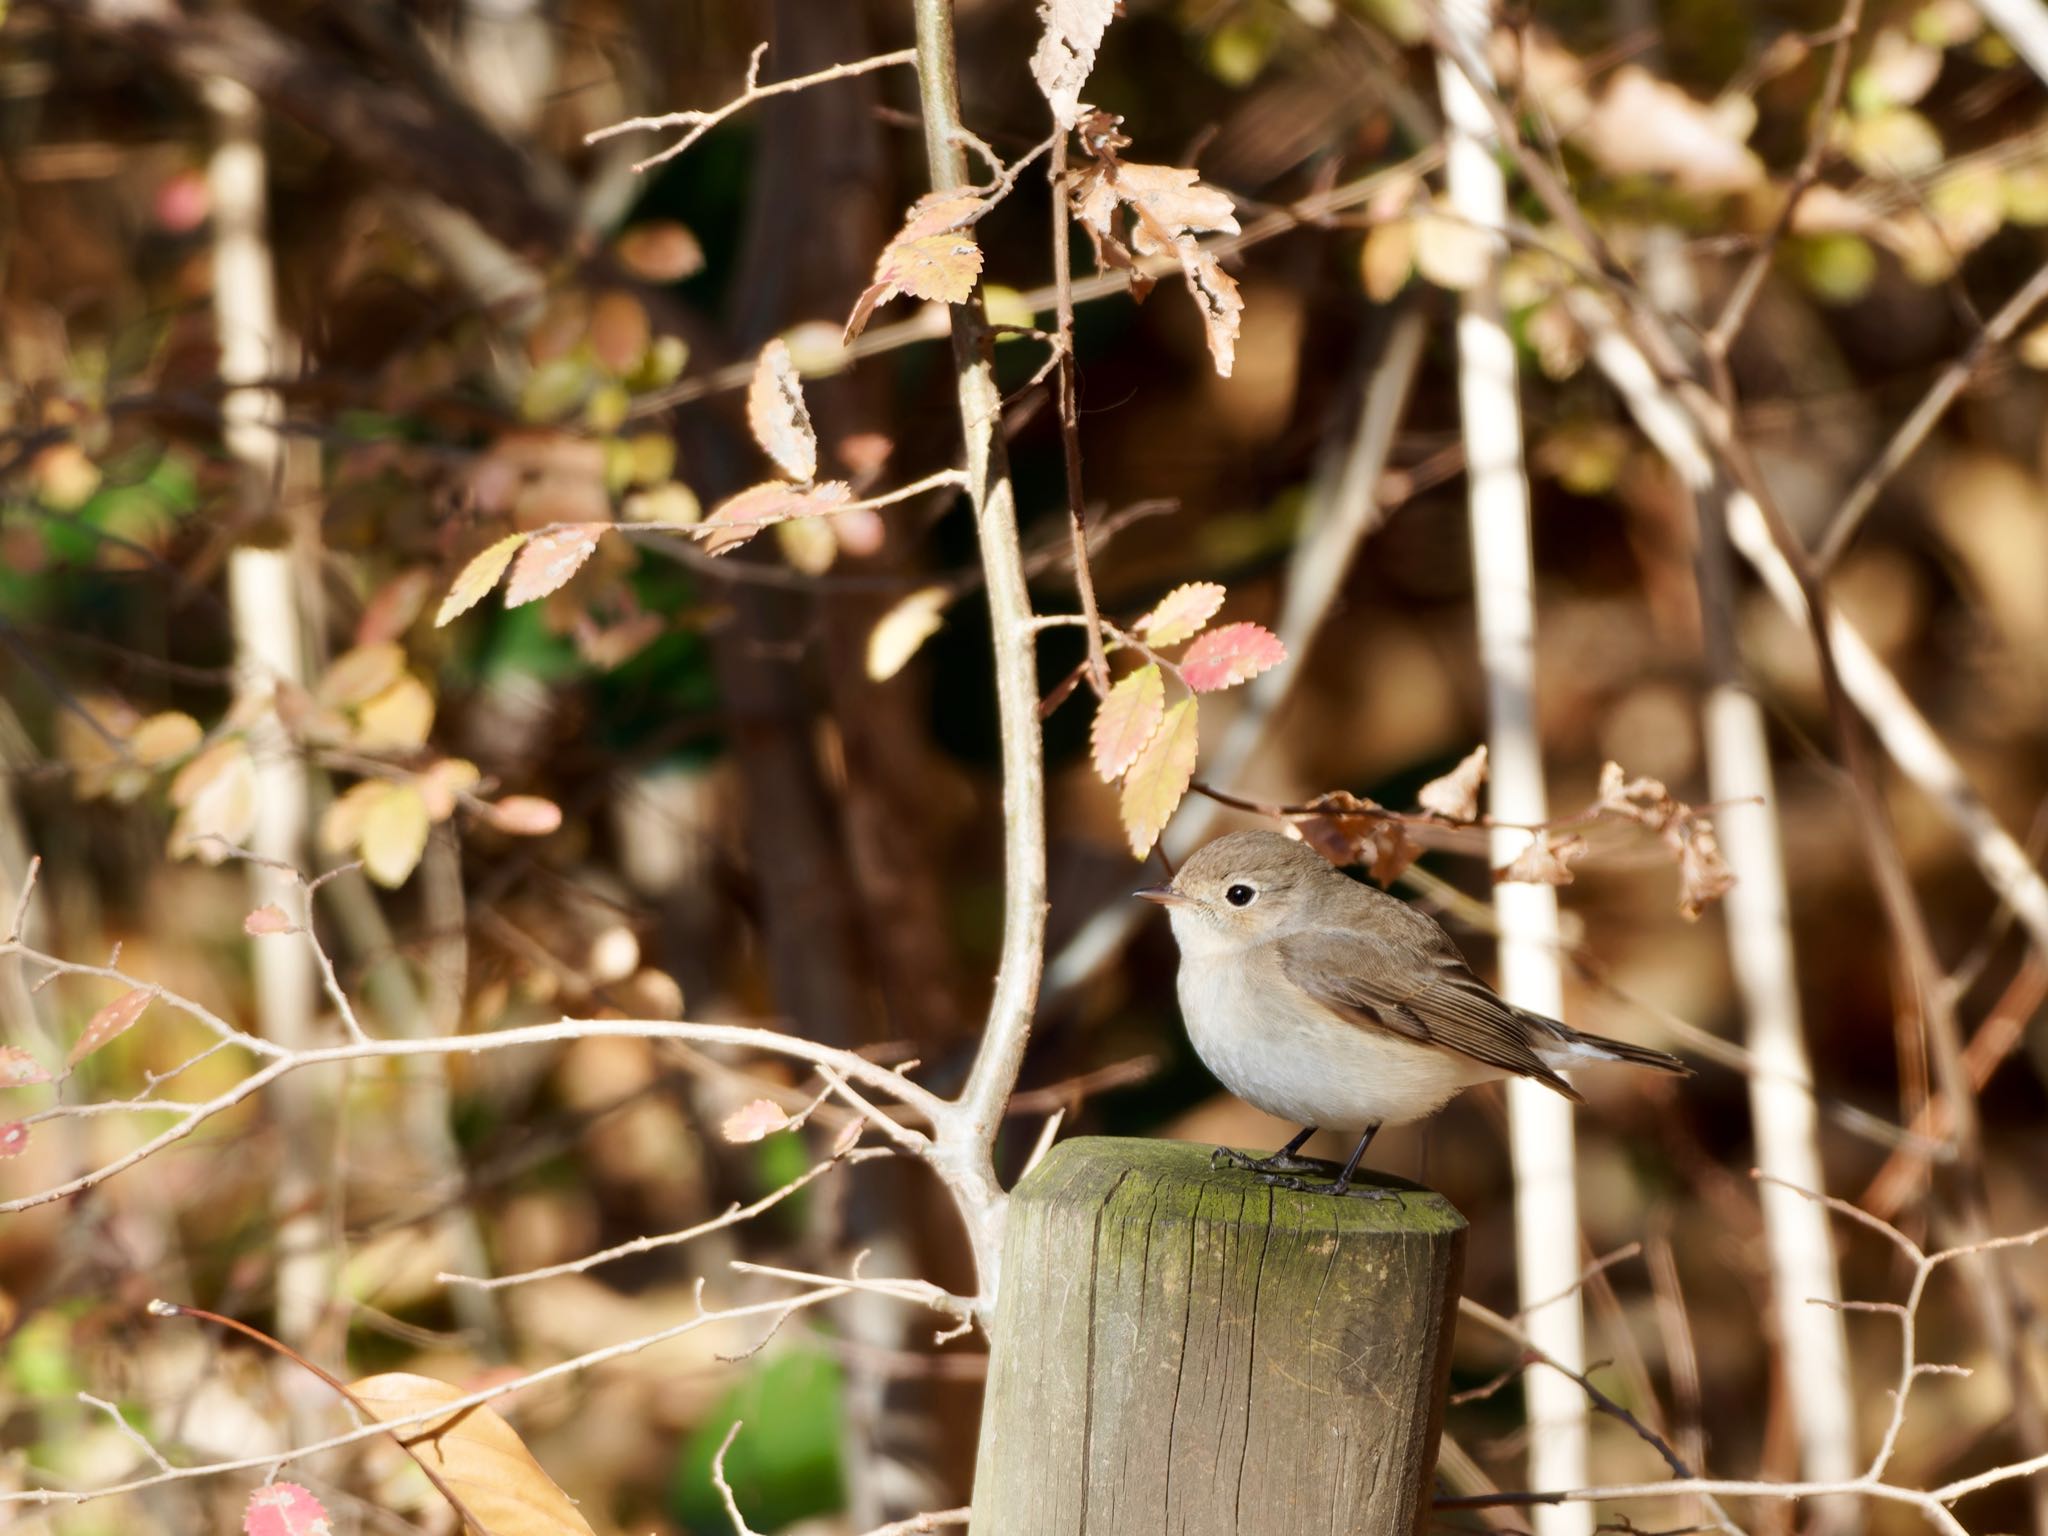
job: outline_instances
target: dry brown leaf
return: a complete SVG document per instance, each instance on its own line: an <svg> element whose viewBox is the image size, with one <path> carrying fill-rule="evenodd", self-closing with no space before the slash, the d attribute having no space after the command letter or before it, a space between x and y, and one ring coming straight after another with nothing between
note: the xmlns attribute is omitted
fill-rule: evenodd
<svg viewBox="0 0 2048 1536"><path fill-rule="evenodd" d="M551 1480L511 1426L488 1405L480 1405L402 1431L410 1448L451 1487L471 1515L495 1536L594 1536L594 1532L565 1493ZM388 1373L352 1382L346 1390L374 1420L387 1421L407 1417L469 1395L458 1387L426 1377L404 1373Z"/></svg>
<svg viewBox="0 0 2048 1536"><path fill-rule="evenodd" d="M1374 879L1384 885L1390 884L1409 868L1424 851L1400 820L1371 800L1335 790L1309 802L1314 815L1297 819L1292 825L1300 837L1334 865L1367 865Z"/></svg>
<svg viewBox="0 0 2048 1536"><path fill-rule="evenodd" d="M1080 94L1093 67L1104 34L1116 12L1117 0L1042 0L1038 10L1045 29L1031 59L1031 73L1049 102L1056 124L1063 130L1074 127L1081 115Z"/></svg>
<svg viewBox="0 0 2048 1536"><path fill-rule="evenodd" d="M1479 815L1479 793L1487 774L1487 747L1482 743L1450 772L1426 784L1418 794L1417 803L1423 809L1450 819L1469 822L1477 820Z"/></svg>
<svg viewBox="0 0 2048 1536"><path fill-rule="evenodd" d="M1695 814L1686 821L1687 832L1679 845L1680 889L1680 913L1688 920L1696 920L1708 904L1724 895L1735 885L1737 877L1725 861L1709 818Z"/></svg>
<svg viewBox="0 0 2048 1536"><path fill-rule="evenodd" d="M123 994L97 1011L72 1046L67 1058L68 1065L75 1066L85 1057L123 1033L137 1022L155 996L150 988L135 988Z"/></svg>
<svg viewBox="0 0 2048 1536"><path fill-rule="evenodd" d="M1539 883L1560 887L1573 881L1572 866L1589 851L1583 839L1575 835L1559 837L1544 832L1533 837L1529 845L1508 865L1493 872L1495 882Z"/></svg>
<svg viewBox="0 0 2048 1536"><path fill-rule="evenodd" d="M749 387L747 410L749 426L756 441L781 470L794 481L808 482L815 477L817 466L817 443L798 373L787 344L778 337L763 347Z"/></svg>
<svg viewBox="0 0 2048 1536"><path fill-rule="evenodd" d="M795 517L814 516L831 511L851 499L851 488L844 482L833 481L810 487L797 487L784 482L765 482L739 492L718 505L703 521L688 531L701 538L708 552L721 555L750 541L760 530Z"/></svg>

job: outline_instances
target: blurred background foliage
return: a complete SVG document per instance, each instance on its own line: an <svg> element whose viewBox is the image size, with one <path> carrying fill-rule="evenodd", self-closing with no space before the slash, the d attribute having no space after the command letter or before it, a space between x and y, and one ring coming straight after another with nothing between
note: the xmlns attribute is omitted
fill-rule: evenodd
<svg viewBox="0 0 2048 1536"><path fill-rule="evenodd" d="M950 1092L971 1052L1000 925L999 805L989 658L966 505L945 495L851 518L786 524L722 566L681 541L611 541L543 602L431 622L461 563L507 533L567 520L683 520L761 475L737 393L765 339L790 340L834 475L889 486L949 465L959 440L947 350L910 304L882 311L851 366L837 332L924 174L908 72L888 70L740 112L671 164L634 174L662 136L583 137L624 116L727 101L764 38L769 80L908 43L907 8L885 0L15 4L0 25L0 863L11 891L41 855L37 943L156 979L243 1023L255 1015L246 876L205 835L247 833L263 753L305 762L321 823L307 860L363 856L322 929L372 1032L479 1031L569 1015L759 1020L903 1059ZM664 1324L734 1255L967 1280L953 1217L917 1170L874 1162L820 1180L749 1227L474 1303L438 1283L456 1209L496 1271L520 1270L710 1216L802 1172L833 1128L732 1147L715 1128L740 1102L799 1082L787 1069L618 1039L449 1060L444 1090L405 1070L358 1067L314 1121L256 1101L89 1195L0 1223L0 1483L115 1478L135 1449L74 1394L117 1400L159 1442L204 1455L275 1443L316 1394L221 1340L141 1313L160 1293L266 1322L280 1249L273 1174L294 1146L326 1170L307 1207L339 1277L315 1356L469 1383ZM1466 253L1415 174L1245 252L1237 370L1218 379L1179 294L1086 302L1077 323L1087 495L1119 528L1094 559L1104 610L1131 618L1179 581L1225 582L1228 618L1273 619L1301 518L1401 315L1420 313L1430 337L1367 539L1236 791L1290 801L1338 788L1402 806L1482 735L1449 324ZM2045 255L2048 117L2042 86L1959 0L1870 12L1819 185L1804 199L1733 359L1746 438L1793 524L1810 539L1910 405ZM980 1350L865 1302L804 1314L746 1363L717 1359L751 1339L719 1329L513 1400L520 1430L601 1531L720 1530L708 1458L737 1417L732 1479L757 1526L835 1532L966 1494ZM1510 15L1497 56L1522 117L1553 137L1587 214L1674 310L1709 317L1780 205L1821 88L1832 5L1613 0ZM1586 363L1557 251L1530 243L1509 264L1536 500L1541 726L1558 808L1586 803L1608 758L1704 802L1691 519L1669 473ZM2048 330L1999 352L1886 495L1831 586L2013 830L2041 833L2048 740ZM1711 1064L1683 1085L1589 1076L1580 1150L1589 1253L1646 1238L1675 1252L1697 1380L1644 1264L1619 1265L1593 1293L1594 1346L1633 1408L1690 1430L1721 1468L1791 1469L1740 1075ZM1192 165L1239 200L1241 222L1391 167L1437 142L1430 54L1409 0L1128 0L1088 88L1151 161ZM1736 610L1740 655L1770 713L1800 972L1832 1190L1855 1198L1888 1157L1859 1120L1906 1123L1928 1096L1803 632L1749 591ZM1013 1171L1056 1102L1066 1128L1275 1144L1284 1133L1216 1092L1179 1033L1168 936L1156 921L1083 976L1055 967L1023 1083L1042 1094L1005 1138ZM2017 1007L2022 1030L1983 1100L1995 1229L2048 1221L2041 975L1932 806L1898 787L1891 806L1967 1027ZM1569 1016L1595 1030L1674 1045L1656 1009L1723 1036L1738 1028L1719 912L1683 922L1665 858L1617 837L1600 840L1564 899L1602 974L1574 984ZM251 515L223 443L207 75L241 79L260 101L284 452L272 502ZM1467 1292L1512 1310L1507 1168L1499 1100L1476 1092L1375 1156L1446 1191L1473 1221ZM1055 955L1138 881L1074 703L1048 719ZM237 718L226 565L245 546L291 551L310 665L276 741ZM1069 609L1060 442L1031 337L997 346L1038 606ZM1031 6L962 0L966 116L1007 157L1043 136ZM1916 1482L2000 1447L2007 1405L1996 1369L1930 1382L1897 1476ZM1048 281L1048 192L1034 170L978 228L998 319ZM194 1486L20 1521L75 1534L226 1529L238 1490ZM35 1189L132 1145L145 1124L118 1114L39 1125L0 1190ZM206 1044L164 1010L87 1062L66 1097L123 1093ZM7 997L9 1043L67 1042L114 989L72 980ZM869 675L868 636L895 603L946 583L944 623L895 677ZM1514 1388L1452 1413L1451 1430L1511 1485L1521 1416ZM383 1516L331 1498L343 1529L445 1529L429 1492L393 1483ZM1925 1354L1984 1363L1962 1292L1936 1294ZM1890 1297L1899 1273L1881 1242L1843 1238L1846 1293ZM1871 1405L1893 1369L1887 1319L1850 1330ZM2048 1269L2015 1264L2039 1391ZM1901 1224L1943 1237L1940 1169L1912 1181ZM1645 1448L1602 1421L1595 1464L1613 1478L1649 1471ZM1456 1386L1484 1382L1507 1362L1487 1340L1466 1341ZM1483 896L1485 864L1455 847L1426 866ZM1040 653L1048 690L1081 659L1078 639L1049 633ZM453 1154L432 1152L417 1106L440 1091ZM230 1079L204 1061L177 1084L198 1098ZM1972 1521L2015 1528L2010 1489Z"/></svg>

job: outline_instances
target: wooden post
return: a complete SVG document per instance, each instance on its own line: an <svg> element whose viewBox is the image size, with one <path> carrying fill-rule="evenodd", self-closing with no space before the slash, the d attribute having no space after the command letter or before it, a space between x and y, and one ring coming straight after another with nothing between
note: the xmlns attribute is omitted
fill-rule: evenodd
<svg viewBox="0 0 2048 1536"><path fill-rule="evenodd" d="M1367 1177L1402 1198L1379 1201L1275 1190L1245 1171L1211 1168L1209 1146L1136 1139L1078 1138L1058 1144L1012 1194L994 1346L976 1470L973 1536L1412 1536L1427 1516L1467 1226L1442 1196L1401 1181Z"/></svg>

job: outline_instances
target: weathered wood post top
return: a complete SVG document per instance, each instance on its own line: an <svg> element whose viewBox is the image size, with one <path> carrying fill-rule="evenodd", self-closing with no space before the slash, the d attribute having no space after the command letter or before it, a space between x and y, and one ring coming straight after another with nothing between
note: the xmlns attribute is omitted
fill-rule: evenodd
<svg viewBox="0 0 2048 1536"><path fill-rule="evenodd" d="M1080 1138L1057 1144L1012 1195L993 1353L977 1462L972 1536L1412 1536L1428 1513L1466 1229L1463 1217L1441 1195L1397 1180L1364 1177L1399 1198L1374 1200L1274 1189L1243 1170L1211 1167L1210 1147L1152 1140Z"/></svg>

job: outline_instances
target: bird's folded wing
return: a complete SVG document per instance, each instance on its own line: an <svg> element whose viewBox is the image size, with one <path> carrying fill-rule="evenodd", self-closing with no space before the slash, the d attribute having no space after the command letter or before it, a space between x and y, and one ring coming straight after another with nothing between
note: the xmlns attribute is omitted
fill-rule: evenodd
<svg viewBox="0 0 2048 1536"><path fill-rule="evenodd" d="M1341 1018L1360 1027L1379 1028L1460 1053L1515 1075L1535 1078L1577 1100L1580 1096L1531 1049L1526 1024L1454 955L1396 954L1372 939L1323 928L1279 939L1276 948L1283 972L1319 1003Z"/></svg>

